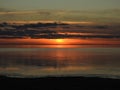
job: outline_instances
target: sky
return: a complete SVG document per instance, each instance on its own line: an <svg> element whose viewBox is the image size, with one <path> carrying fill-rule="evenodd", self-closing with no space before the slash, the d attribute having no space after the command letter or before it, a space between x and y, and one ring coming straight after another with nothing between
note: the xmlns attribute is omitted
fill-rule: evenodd
<svg viewBox="0 0 120 90"><path fill-rule="evenodd" d="M31 10L46 9L57 9L61 10L59 9L66 10L88 10L91 9L89 10L93 9L92 10L96 9L94 10L99 9L120 9L120 0L0 0L0 8L12 9L19 10Z"/></svg>

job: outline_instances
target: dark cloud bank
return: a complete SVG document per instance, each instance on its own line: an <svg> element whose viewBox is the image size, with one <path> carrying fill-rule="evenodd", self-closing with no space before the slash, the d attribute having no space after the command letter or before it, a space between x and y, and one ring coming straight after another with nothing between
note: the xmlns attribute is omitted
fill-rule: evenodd
<svg viewBox="0 0 120 90"><path fill-rule="evenodd" d="M0 38L5 38L3 39L8 38L6 39L11 38L44 38L48 39L61 38L120 38L120 34L117 32L120 32L119 27L120 29L120 26L118 25L86 25L74 24L74 25L62 23L55 23L57 22L51 23L44 23L28 24L19 25L17 24L13 24L5 23L5 22L0 24Z"/></svg>

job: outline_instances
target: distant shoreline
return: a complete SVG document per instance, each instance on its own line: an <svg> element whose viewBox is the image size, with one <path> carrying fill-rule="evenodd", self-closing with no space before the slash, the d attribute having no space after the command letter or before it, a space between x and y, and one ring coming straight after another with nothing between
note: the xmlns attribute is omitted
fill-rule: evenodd
<svg viewBox="0 0 120 90"><path fill-rule="evenodd" d="M120 84L120 79L114 79L106 78L90 77L52 77L36 78L18 78L12 77L0 76L1 86L3 86L3 88L15 89L47 89L47 88L51 89L55 89L59 90L58 89L62 90L73 89L120 89L119 82ZM5 85L6 87L4 87Z"/></svg>

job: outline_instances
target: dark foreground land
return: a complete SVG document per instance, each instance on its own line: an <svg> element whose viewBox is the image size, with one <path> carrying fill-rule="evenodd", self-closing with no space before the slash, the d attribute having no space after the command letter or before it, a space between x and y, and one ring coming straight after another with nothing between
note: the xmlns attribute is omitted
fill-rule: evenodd
<svg viewBox="0 0 120 90"><path fill-rule="evenodd" d="M17 89L24 90L32 89L35 90L72 90L70 89L75 90L94 90L92 89L99 90L97 89L102 90L120 90L120 80L118 79L101 78L93 77L53 77L37 78L11 78L3 76L0 76L0 90L6 90L7 87L10 90L14 90L12 89L19 90Z"/></svg>

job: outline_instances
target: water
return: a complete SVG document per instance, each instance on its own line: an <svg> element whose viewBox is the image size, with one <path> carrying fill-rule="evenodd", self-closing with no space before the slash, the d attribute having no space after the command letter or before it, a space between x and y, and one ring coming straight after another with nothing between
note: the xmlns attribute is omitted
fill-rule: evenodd
<svg viewBox="0 0 120 90"><path fill-rule="evenodd" d="M37 77L56 76L92 76L103 77L116 78L120 78L120 48L115 46L111 46L95 45L13 45L9 46L0 46L0 74L14 77Z"/></svg>

